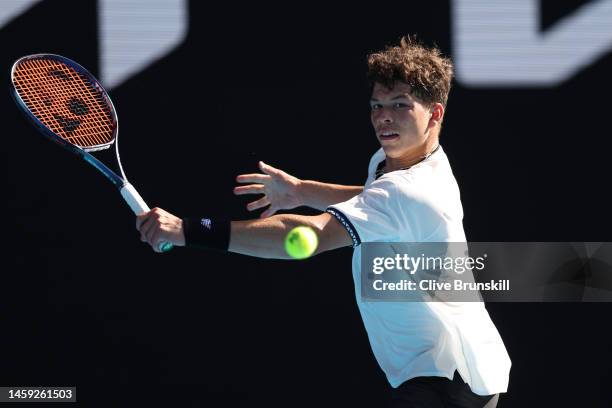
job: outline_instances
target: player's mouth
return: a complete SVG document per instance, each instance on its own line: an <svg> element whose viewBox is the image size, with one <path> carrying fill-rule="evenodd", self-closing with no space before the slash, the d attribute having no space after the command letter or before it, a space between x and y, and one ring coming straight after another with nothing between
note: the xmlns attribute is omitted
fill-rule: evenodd
<svg viewBox="0 0 612 408"><path fill-rule="evenodd" d="M397 139L399 138L399 134L394 132L389 131L386 131L379 133L379 138L381 141L385 141Z"/></svg>

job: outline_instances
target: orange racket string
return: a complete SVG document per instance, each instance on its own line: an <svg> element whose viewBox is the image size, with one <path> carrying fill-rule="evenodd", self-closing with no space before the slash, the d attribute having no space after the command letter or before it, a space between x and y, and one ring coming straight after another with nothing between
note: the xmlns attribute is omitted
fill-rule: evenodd
<svg viewBox="0 0 612 408"><path fill-rule="evenodd" d="M105 98L103 92L99 89L86 77L64 63L51 59L42 57L23 61L15 67L13 79L15 87L21 98L30 111L48 128L61 138L72 144L85 148L108 144L114 140L116 123L113 117L111 107Z"/></svg>

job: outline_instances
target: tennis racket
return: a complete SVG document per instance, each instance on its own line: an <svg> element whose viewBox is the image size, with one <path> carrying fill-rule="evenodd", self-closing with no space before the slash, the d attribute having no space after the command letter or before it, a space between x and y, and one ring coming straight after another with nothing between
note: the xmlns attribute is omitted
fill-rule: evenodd
<svg viewBox="0 0 612 408"><path fill-rule="evenodd" d="M82 158L109 179L119 190L121 195L137 216L151 210L136 190L128 181L121 164L118 146L118 119L113 105L107 93L98 81L85 68L65 57L51 54L35 54L20 58L13 64L11 72L12 94L17 104L36 127L50 140ZM92 155L91 152L108 149L114 144L115 150L116 166L120 172L120 176ZM163 252L172 249L172 244L163 241L157 248Z"/></svg>

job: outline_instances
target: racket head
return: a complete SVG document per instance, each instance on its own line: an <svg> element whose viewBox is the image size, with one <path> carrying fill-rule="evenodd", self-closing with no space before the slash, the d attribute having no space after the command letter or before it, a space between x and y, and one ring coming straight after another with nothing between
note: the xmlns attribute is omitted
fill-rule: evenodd
<svg viewBox="0 0 612 408"><path fill-rule="evenodd" d="M35 54L22 57L13 64L11 71L12 94L17 104L31 121L50 139L66 148L82 150L89 152L109 148L114 142L118 133L118 120L116 112L107 92L92 74L79 64L65 57L54 54Z"/></svg>

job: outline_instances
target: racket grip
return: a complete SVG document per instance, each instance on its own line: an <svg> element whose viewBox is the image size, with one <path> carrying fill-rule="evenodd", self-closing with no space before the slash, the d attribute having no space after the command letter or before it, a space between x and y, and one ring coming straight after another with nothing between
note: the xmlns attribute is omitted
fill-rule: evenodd
<svg viewBox="0 0 612 408"><path fill-rule="evenodd" d="M150 211L150 209L143 199L134 187L129 183L125 183L120 190L121 195L128 204L132 210L136 215L140 215L146 212ZM161 242L157 248L162 252L166 252L172 249L173 245L168 242Z"/></svg>

